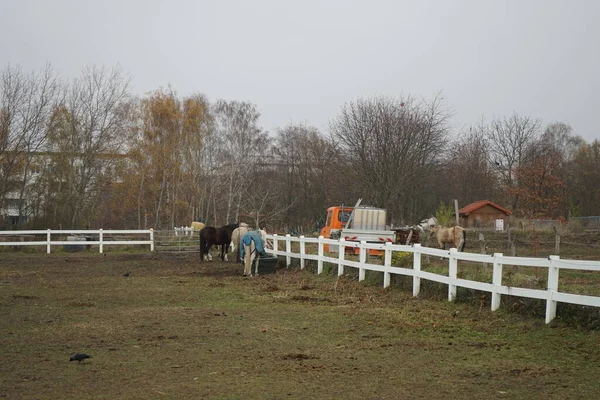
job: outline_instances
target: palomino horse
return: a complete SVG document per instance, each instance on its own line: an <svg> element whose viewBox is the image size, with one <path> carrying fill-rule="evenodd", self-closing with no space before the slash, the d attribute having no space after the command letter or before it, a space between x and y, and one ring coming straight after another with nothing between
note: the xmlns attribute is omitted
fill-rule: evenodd
<svg viewBox="0 0 600 400"><path fill-rule="evenodd" d="M241 238L249 231L249 225L244 223L240 223L240 226L233 231L231 237L231 241L230 245L231 249L236 255L236 263L241 262L240 255L240 250L235 252L236 249L241 249L240 242Z"/></svg>
<svg viewBox="0 0 600 400"><path fill-rule="evenodd" d="M266 242L266 231L263 229L260 230L247 232L241 239L241 245L240 250L241 256L244 260L244 276L252 276L252 265L254 261L256 261L255 270L255 275L258 276L258 271L260 255L265 253L264 249L264 245Z"/></svg>
<svg viewBox="0 0 600 400"><path fill-rule="evenodd" d="M445 249L445 244L451 244L456 247L458 251L463 251L466 244L466 233L464 229L460 226L456 226L449 228L445 228L439 225L435 225L430 228L430 237L434 235L436 236L440 248Z"/></svg>
<svg viewBox="0 0 600 400"><path fill-rule="evenodd" d="M202 222L194 221L191 224L191 226L194 231L198 231L202 230L205 226L206 225Z"/></svg>
<svg viewBox="0 0 600 400"><path fill-rule="evenodd" d="M234 224L226 225L220 228L210 227L212 226L206 226L200 230L200 260L204 261L205 256L208 259L212 259L209 253L210 248L214 245L220 245L221 249L220 256L221 260L226 261L227 250L230 243L232 232L238 227L238 223Z"/></svg>

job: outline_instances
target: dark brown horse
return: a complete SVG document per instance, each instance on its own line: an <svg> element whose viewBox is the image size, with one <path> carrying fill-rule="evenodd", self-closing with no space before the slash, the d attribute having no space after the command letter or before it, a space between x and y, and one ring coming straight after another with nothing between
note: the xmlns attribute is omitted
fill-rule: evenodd
<svg viewBox="0 0 600 400"><path fill-rule="evenodd" d="M239 224L235 223L235 224L226 225L220 228L210 226L206 226L200 230L200 261L204 261L205 257L208 259L212 259L209 253L210 248L214 245L221 245L221 251L220 256L222 261L226 260L227 249L231 241L231 237L233 230L237 228Z"/></svg>

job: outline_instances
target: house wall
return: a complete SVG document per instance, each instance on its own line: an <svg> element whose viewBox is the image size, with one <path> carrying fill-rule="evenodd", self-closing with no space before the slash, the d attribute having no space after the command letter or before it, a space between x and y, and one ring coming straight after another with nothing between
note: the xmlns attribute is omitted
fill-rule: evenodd
<svg viewBox="0 0 600 400"><path fill-rule="evenodd" d="M503 212L490 205L486 205L468 214L470 215L460 217L461 226L468 228L486 228L493 229L495 226L495 219L504 219L504 226L507 228L510 217Z"/></svg>

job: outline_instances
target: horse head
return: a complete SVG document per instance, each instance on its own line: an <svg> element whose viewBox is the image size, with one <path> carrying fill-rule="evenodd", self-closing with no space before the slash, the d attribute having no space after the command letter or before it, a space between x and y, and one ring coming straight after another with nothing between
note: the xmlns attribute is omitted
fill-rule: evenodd
<svg viewBox="0 0 600 400"><path fill-rule="evenodd" d="M433 225L428 227L428 234L429 238L436 237L437 237L441 227L440 225Z"/></svg>

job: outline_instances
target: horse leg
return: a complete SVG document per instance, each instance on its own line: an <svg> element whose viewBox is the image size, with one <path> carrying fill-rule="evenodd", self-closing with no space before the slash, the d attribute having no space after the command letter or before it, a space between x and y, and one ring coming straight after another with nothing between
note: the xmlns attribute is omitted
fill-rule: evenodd
<svg viewBox="0 0 600 400"><path fill-rule="evenodd" d="M203 239L202 232L200 232L199 237L199 246L200 258L200 262L204 261L204 248L205 244Z"/></svg>
<svg viewBox="0 0 600 400"><path fill-rule="evenodd" d="M210 250L212 246L212 244L208 244L206 248L205 254L208 261L212 261L212 255L210 254Z"/></svg>
<svg viewBox="0 0 600 400"><path fill-rule="evenodd" d="M221 247L221 257L222 261L228 261L227 256L227 250L228 244L222 244Z"/></svg>
<svg viewBox="0 0 600 400"><path fill-rule="evenodd" d="M253 258L254 258L256 263L255 268L255 276L258 276L259 274L259 266L260 256L257 256L257 252L255 250L253 253Z"/></svg>
<svg viewBox="0 0 600 400"><path fill-rule="evenodd" d="M251 246L250 246L243 244L245 253L244 256L244 276L251 276L251 266L252 261L251 257L252 253Z"/></svg>
<svg viewBox="0 0 600 400"><path fill-rule="evenodd" d="M462 252L464 249L466 242L466 232L463 230L457 230L458 242L457 249Z"/></svg>

